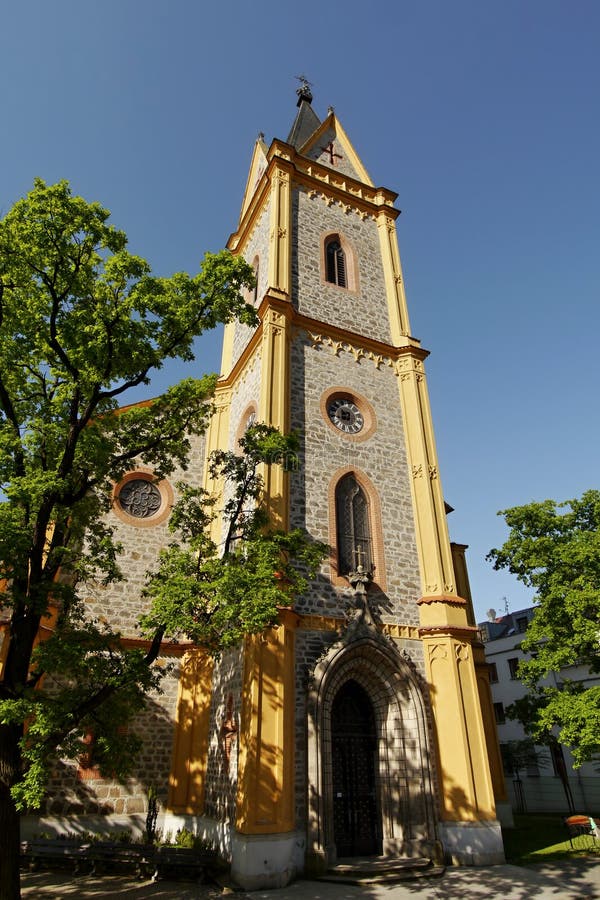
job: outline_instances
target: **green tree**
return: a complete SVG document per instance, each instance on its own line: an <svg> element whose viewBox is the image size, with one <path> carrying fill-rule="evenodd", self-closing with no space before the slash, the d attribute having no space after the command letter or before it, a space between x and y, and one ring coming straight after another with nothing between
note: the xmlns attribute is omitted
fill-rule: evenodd
<svg viewBox="0 0 600 900"><path fill-rule="evenodd" d="M560 742L571 749L576 767L592 759L600 753L600 686L590 686L568 677L570 667L583 665L593 674L600 672L600 491L588 490L581 498L559 503L549 500L510 509L502 512L510 529L509 537L501 548L491 550L488 556L496 569L506 568L535 592L534 602L538 604L521 646L532 657L519 664L519 678L536 694L535 713L528 732L539 742L554 729L558 729ZM554 673L560 673L560 683L545 681Z"/></svg>
<svg viewBox="0 0 600 900"><path fill-rule="evenodd" d="M561 746L556 736L551 729L540 721L540 714L545 709L546 699L542 689L536 686L531 692L516 700L505 709L508 718L519 721L532 744L532 736L540 744L549 747L553 752L555 767L561 782L569 811L574 812L574 802Z"/></svg>
<svg viewBox="0 0 600 900"><path fill-rule="evenodd" d="M186 466L191 437L203 431L210 415L215 376L185 380L149 404L117 410L130 388L148 383L150 375L168 359L192 360L192 340L205 330L235 317L252 326L256 313L243 301L242 292L253 285L252 270L244 261L225 252L205 257L199 275L176 274L169 278L152 277L147 261L128 252L126 235L108 223L108 211L73 195L65 182L49 186L38 180L30 194L16 204L0 222L0 580L0 614L4 623L0 699L0 899L9 900L19 897L19 808L38 803L51 758L81 753L83 737L91 725L99 736L94 754L102 768L124 772L136 740L117 738L116 723L140 707L159 679L152 665L159 651L161 632L156 633L147 652L122 652L117 634L87 618L76 588L91 577L109 582L119 579L118 549L102 516L108 510L112 484L140 457L153 468L158 479ZM40 624L53 607L58 611L51 638L36 645Z"/></svg>
<svg viewBox="0 0 600 900"><path fill-rule="evenodd" d="M259 424L249 428L239 442L241 452L219 451L211 456L210 475L225 483L225 500L221 510L214 510L215 501L201 489L179 485L181 498L174 507L168 526L178 537L161 552L159 569L149 579L146 593L151 600L151 610L141 620L147 635L183 633L197 644L217 653L239 642L245 634L259 632L276 622L279 609L290 605L307 587L306 575L314 575L328 547L311 539L300 528L287 532L270 528L262 502L263 482L259 466L295 462L298 442L295 435L283 435L275 428ZM210 536L210 526L215 516L224 524L224 539L219 548Z"/></svg>

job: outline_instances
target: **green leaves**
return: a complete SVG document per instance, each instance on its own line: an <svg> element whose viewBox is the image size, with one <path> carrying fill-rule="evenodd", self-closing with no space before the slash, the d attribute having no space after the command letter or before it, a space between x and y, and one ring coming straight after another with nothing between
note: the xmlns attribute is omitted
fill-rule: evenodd
<svg viewBox="0 0 600 900"><path fill-rule="evenodd" d="M289 606L307 587L307 574L314 574L327 550L325 545L312 541L300 529L287 533L269 529L261 500L263 482L258 470L260 465L282 464L294 454L298 444L296 435L283 435L271 426L253 425L240 441L241 454L223 451L213 454L210 463L211 476L225 483L225 499L222 506L223 544L218 547L210 537L210 526L215 515L214 500L209 503L203 491L180 488L183 494L173 510L171 525L185 542L176 541L161 554L159 570L149 579L146 593L152 600L151 610L142 623L146 634L161 628L174 637L183 635L216 654L240 641L245 634L257 633L276 622L279 608Z"/></svg>
<svg viewBox="0 0 600 900"><path fill-rule="evenodd" d="M50 186L38 179L31 193L17 203L0 222L0 577L5 579L0 605L10 616L10 636L0 689L0 782L15 791L22 803L40 795L50 759L78 753L87 727L98 735L98 758L117 772L124 768L122 748L135 744L117 738L114 722L123 722L159 682L152 666L160 633L147 657L120 650L119 637L98 623L84 621L76 590L89 578L104 584L121 578L118 562L119 547L102 518L110 503L111 485L138 460L152 466L157 479L187 466L192 437L203 432L210 417L216 376L186 380L149 403L118 409L130 388L146 383L167 358L193 359L193 339L216 324L237 318L250 325L257 323L255 310L244 301L245 290L254 286L253 268L226 251L205 257L198 274L178 273L169 278L153 278L148 262L128 252L126 235L109 223L109 211L72 194L67 181ZM33 650L41 619L53 606L53 636ZM22 787L19 757L25 762ZM27 719L27 735L17 744Z"/></svg>
<svg viewBox="0 0 600 900"><path fill-rule="evenodd" d="M521 647L533 655L519 666L519 676L533 690L552 673L560 673L563 685L560 689L544 685L539 696L542 701L536 718L541 734L545 728L560 727L560 741L569 745L579 764L600 751L598 720L598 696L600 689L578 687L569 669L581 665L596 673L600 672L600 492L591 489L578 498L559 504L549 500L503 511L510 530L509 537L501 548L491 550L487 558L492 560L496 569L506 568L524 583L535 589L538 606Z"/></svg>

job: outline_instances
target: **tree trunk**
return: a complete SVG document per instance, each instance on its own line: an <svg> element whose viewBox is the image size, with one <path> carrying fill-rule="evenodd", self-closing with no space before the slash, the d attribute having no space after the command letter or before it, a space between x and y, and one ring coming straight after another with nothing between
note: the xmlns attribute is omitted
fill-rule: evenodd
<svg viewBox="0 0 600 900"><path fill-rule="evenodd" d="M20 774L20 756L19 741L23 730L18 726L0 725L0 900L20 900L20 871L19 867L20 847L20 816L10 792L10 787L18 781Z"/></svg>

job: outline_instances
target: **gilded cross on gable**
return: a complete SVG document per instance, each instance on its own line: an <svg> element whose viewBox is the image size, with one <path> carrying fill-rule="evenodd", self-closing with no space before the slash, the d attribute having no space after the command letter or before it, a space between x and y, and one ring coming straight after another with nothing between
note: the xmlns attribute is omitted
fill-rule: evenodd
<svg viewBox="0 0 600 900"><path fill-rule="evenodd" d="M320 148L321 152L329 153L330 161L332 165L336 166L335 158L343 159L341 154L335 152L334 143L333 141L330 141L328 145Z"/></svg>

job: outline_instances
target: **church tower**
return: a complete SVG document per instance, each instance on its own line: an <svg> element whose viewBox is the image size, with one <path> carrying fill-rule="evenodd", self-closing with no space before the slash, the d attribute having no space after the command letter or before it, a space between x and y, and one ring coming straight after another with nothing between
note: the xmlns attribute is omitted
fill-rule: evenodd
<svg viewBox="0 0 600 900"><path fill-rule="evenodd" d="M462 545L450 545L424 369L427 352L411 334L395 226L395 192L374 185L332 108L322 122L314 112L308 83L298 89L298 111L287 140L256 141L238 225L227 246L254 266L258 284L253 298L261 321L256 331L234 322L226 328L215 414L205 449L232 448L252 419L301 434L300 466L264 470L266 495L272 520L283 527L301 527L331 547L331 557L293 610L282 610L279 626L259 638L249 638L237 656L213 665L199 657L189 660L180 685L180 707L191 708L195 738L178 730L171 809L219 818L218 789L207 748L216 727L214 696L219 696L239 749L229 764L232 872L247 888L283 884L298 871L321 872L344 856L439 857L473 865L502 861L503 853L496 804L504 795L487 676L473 616Z"/></svg>

